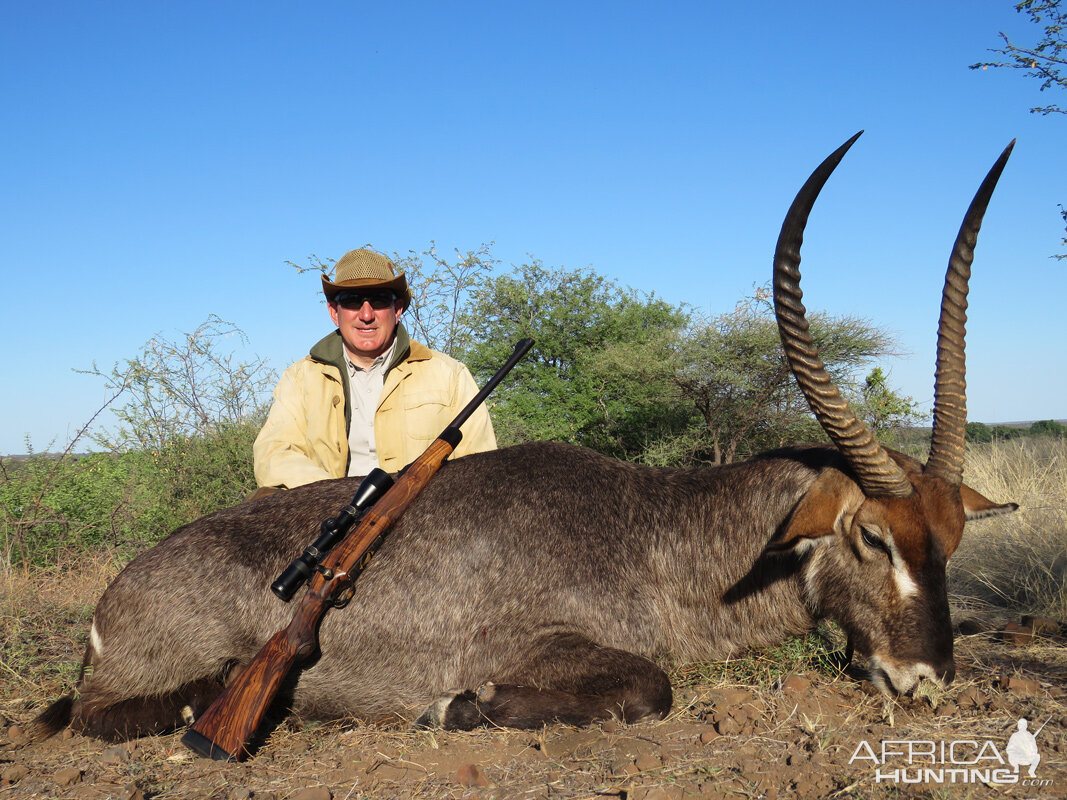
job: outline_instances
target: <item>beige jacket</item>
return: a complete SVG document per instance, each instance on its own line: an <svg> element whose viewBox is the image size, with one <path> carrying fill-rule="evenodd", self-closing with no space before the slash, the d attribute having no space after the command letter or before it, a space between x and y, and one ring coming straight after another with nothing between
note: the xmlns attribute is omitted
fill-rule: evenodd
<svg viewBox="0 0 1067 800"><path fill-rule="evenodd" d="M291 488L323 479L346 476L348 463L348 427L351 417L341 338L336 330L315 345L308 356L287 368L274 391L274 401L266 422L254 443L254 468L257 485ZM397 349L388 370L375 416L374 433L380 468L393 474L419 456L479 390L465 365L409 339L402 325L397 328ZM490 417L484 405L478 408L462 427L463 438L451 458L494 449L496 444Z"/></svg>

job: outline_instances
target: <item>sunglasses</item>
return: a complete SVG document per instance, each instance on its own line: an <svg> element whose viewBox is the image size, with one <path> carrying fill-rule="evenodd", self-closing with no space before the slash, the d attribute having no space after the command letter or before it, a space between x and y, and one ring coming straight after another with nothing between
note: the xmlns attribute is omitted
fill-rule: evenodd
<svg viewBox="0 0 1067 800"><path fill-rule="evenodd" d="M335 298L335 302L343 308L350 310L360 310L365 303L369 303L373 309L379 310L391 307L396 299L396 295L389 291L375 291L366 293L346 292L338 294Z"/></svg>

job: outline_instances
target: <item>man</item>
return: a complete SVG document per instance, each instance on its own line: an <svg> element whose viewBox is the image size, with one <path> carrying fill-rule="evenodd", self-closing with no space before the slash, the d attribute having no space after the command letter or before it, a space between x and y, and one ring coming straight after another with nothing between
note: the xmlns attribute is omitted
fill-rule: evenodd
<svg viewBox="0 0 1067 800"><path fill-rule="evenodd" d="M337 263L333 282L322 276L322 286L336 330L314 345L308 356L290 366L280 378L268 418L253 447L256 482L261 487L291 488L323 479L366 474L376 465L393 474L418 457L479 390L465 365L410 339L400 320L411 299L406 279L384 255L365 249L349 251ZM496 448L491 421L483 404L463 426L463 438L452 457L457 457Z"/></svg>

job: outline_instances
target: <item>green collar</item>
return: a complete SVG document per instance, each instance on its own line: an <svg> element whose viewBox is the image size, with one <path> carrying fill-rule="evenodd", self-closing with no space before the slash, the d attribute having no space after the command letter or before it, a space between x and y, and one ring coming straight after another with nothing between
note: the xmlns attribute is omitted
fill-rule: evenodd
<svg viewBox="0 0 1067 800"><path fill-rule="evenodd" d="M309 355L314 360L337 367L344 377L347 373L347 368L344 353L343 341L338 330L334 330L319 341L311 349ZM398 323L396 333L396 347L391 360L384 370L386 374L404 360L408 355L411 349L411 341L402 323ZM347 400L347 383L345 380Z"/></svg>
<svg viewBox="0 0 1067 800"><path fill-rule="evenodd" d="M351 402L347 366L344 354L344 346L339 330L335 329L311 347L309 355L313 360L335 367L338 371L344 397L345 429L347 435L351 425ZM396 334L396 346L393 356L385 371L385 375L406 358L411 350L411 341L403 325L398 323Z"/></svg>

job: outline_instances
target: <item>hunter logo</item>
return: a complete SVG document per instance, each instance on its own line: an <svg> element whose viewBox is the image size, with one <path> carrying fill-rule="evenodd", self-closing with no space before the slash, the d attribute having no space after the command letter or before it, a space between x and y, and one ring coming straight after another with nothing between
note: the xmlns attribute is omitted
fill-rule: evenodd
<svg viewBox="0 0 1067 800"><path fill-rule="evenodd" d="M968 739L951 741L915 740L885 740L874 746L865 740L860 742L849 760L849 764L868 762L875 770L875 782L911 784L927 783L940 784L1018 784L1029 787L1051 785L1051 779L1040 780L1036 771L1041 758L1036 739L1045 725L1032 734L1028 730L1027 719L1020 719L1003 751L991 740Z"/></svg>
<svg viewBox="0 0 1067 800"><path fill-rule="evenodd" d="M1027 721L1024 717L1017 722L1017 730L1010 738L1006 750L1007 759L1017 773L1020 766L1029 766L1028 776L1032 778L1036 777L1036 767L1040 762L1041 758L1037 748L1036 736L1041 732L1040 728L1036 734L1030 734L1027 729Z"/></svg>

